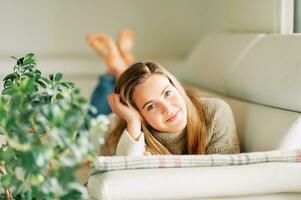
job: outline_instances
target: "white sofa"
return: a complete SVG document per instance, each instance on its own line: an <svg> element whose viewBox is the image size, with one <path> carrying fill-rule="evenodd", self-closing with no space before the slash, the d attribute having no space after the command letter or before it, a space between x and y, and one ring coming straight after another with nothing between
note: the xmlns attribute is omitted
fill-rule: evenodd
<svg viewBox="0 0 301 200"><path fill-rule="evenodd" d="M281 148L301 148L301 120L299 120L301 108L301 35L221 33L208 36L197 44L184 62L169 68L183 83L195 86L207 96L217 96L224 99L229 103L233 110L237 126L237 130L242 152L254 152L275 150ZM250 165L189 168L145 169L112 171L91 176L88 181L88 190L92 199L301 199L301 163L286 163L270 162Z"/></svg>

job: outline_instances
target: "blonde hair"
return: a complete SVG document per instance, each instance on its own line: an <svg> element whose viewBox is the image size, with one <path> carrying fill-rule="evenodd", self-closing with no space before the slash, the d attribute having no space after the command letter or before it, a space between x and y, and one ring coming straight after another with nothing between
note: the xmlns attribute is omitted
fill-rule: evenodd
<svg viewBox="0 0 301 200"><path fill-rule="evenodd" d="M200 95L194 90L190 88L184 88L176 78L164 68L157 64L152 62L138 62L129 67L119 78L116 84L114 92L120 94L121 99L124 103L133 107L138 110L133 99L133 93L136 86L144 82L147 78L153 74L159 74L168 78L170 82L178 91L186 103L187 111L187 127L186 125L187 148L186 152L189 154L205 154L207 142L207 131L203 107L199 97ZM144 133L145 138L146 150L153 154L163 155L164 154L171 154L166 147L161 144L151 133L151 127L143 120L142 126L142 130ZM127 126L126 122L120 118L115 128L110 132L106 141L106 144L102 150L102 155L112 155L115 153L116 147L122 133Z"/></svg>

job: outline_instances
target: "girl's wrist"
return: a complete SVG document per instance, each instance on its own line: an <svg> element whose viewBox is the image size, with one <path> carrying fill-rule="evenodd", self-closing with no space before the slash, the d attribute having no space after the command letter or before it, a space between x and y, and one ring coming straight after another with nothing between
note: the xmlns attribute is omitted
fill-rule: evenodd
<svg viewBox="0 0 301 200"><path fill-rule="evenodd" d="M127 130L134 140L138 141L139 138L141 134L141 123L138 121L129 121L131 122L127 122Z"/></svg>

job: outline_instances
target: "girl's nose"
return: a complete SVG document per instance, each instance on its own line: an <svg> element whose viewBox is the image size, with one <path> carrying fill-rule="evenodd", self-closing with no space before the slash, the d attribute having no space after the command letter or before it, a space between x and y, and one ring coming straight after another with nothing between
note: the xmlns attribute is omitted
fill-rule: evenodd
<svg viewBox="0 0 301 200"><path fill-rule="evenodd" d="M162 104L162 109L163 113L170 114L172 110L171 104L169 102L165 101L163 101Z"/></svg>

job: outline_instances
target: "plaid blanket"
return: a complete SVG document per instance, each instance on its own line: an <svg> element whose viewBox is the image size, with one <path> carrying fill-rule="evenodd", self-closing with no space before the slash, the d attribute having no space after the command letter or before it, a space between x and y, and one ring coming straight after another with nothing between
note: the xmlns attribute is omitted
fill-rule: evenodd
<svg viewBox="0 0 301 200"><path fill-rule="evenodd" d="M280 150L261 152L244 153L236 154L231 154L223 155L219 154L203 155L161 155L139 156L101 156L97 158L94 164L94 169L91 175L96 173L100 173L108 171L117 170L142 169L155 168L170 168L193 167L201 167L220 166L241 165L245 165L261 163L268 162L301 162L301 149L295 149L291 150Z"/></svg>

